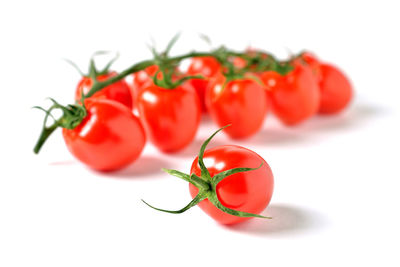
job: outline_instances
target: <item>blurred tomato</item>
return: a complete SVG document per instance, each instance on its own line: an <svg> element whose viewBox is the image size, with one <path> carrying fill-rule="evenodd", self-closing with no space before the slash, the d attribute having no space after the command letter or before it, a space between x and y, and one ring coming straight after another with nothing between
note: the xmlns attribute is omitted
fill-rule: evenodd
<svg viewBox="0 0 400 267"><path fill-rule="evenodd" d="M187 71L187 75L201 75L206 79L192 79L188 81L193 87L196 91L198 95L201 105L202 111L205 112L207 111L205 101L205 92L210 83L210 79L214 76L221 71L221 66L219 62L213 57L197 57L193 58L189 67Z"/></svg>
<svg viewBox="0 0 400 267"><path fill-rule="evenodd" d="M319 87L310 67L295 61L293 64L294 68L291 72L284 76L272 71L268 71L261 74L260 77L266 86L266 90L271 103L274 114L284 123L288 125L294 125L302 122L316 114L319 108L320 98L320 94Z"/></svg>
<svg viewBox="0 0 400 267"><path fill-rule="evenodd" d="M260 130L262 126L268 110L268 105L263 86L250 78L237 79L226 82L226 78L221 73L215 80L211 86L207 89L206 96L206 102L208 110L213 120L221 127L231 124L232 125L224 130L231 138L243 138L251 136Z"/></svg>
<svg viewBox="0 0 400 267"><path fill-rule="evenodd" d="M126 106L130 109L132 109L132 96L128 84L124 80L120 80L102 89L94 94L91 98L106 99L112 100L121 103ZM91 78L87 77L83 77L80 81L77 86L75 94L75 100L80 102L81 97L82 93L87 94L92 87L93 82ZM111 72L107 74L99 75L97 78L98 81L104 81L118 74L115 72Z"/></svg>
<svg viewBox="0 0 400 267"><path fill-rule="evenodd" d="M153 84L140 90L137 99L137 105L141 120L147 135L151 142L160 150L166 152L175 152L185 147L192 142L198 129L201 113L199 100L196 93L190 84L186 83L173 89L168 89L157 86Z"/></svg>

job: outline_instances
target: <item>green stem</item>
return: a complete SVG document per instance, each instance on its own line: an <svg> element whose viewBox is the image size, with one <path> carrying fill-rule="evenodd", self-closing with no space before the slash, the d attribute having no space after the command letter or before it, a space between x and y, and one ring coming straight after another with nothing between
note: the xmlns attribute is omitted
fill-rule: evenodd
<svg viewBox="0 0 400 267"><path fill-rule="evenodd" d="M34 153L37 154L38 154L41 148L45 142L54 131L58 128L58 124L55 122L49 127L44 127L37 142L34 148Z"/></svg>
<svg viewBox="0 0 400 267"><path fill-rule="evenodd" d="M95 82L91 89L85 96L85 98L91 97L97 92L106 87L118 81L123 79L129 75L144 69L152 65L157 64L157 60L147 60L140 62L133 65L127 69L121 72L117 75L112 77L111 78L101 82ZM180 61L188 58L195 57L204 57L209 56L216 57L214 53L210 52L190 52L192 53L185 54L180 56L172 57L166 60L166 62Z"/></svg>

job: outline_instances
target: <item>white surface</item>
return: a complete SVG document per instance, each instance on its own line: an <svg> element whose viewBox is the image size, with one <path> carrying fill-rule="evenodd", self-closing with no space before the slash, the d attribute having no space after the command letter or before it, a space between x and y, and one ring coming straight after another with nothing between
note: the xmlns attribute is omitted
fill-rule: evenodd
<svg viewBox="0 0 400 267"><path fill-rule="evenodd" d="M321 2L247 1L243 3L216 1L177 2L173 1L141 2L96 1L92 3L79 1L58 2L54 1L4 1L0 4L1 112L0 237L0 266L177 266L244 266L399 266L398 247L400 218L399 169L399 47L398 26L400 22L396 1L381 1L376 5L364 2L360 5L347 1ZM102 174L87 169L68 153L59 132L50 139L39 156L34 156L31 150L40 130L43 114L29 108L34 105L46 105L45 98L51 96L63 103L70 103L79 75L60 59L66 56L84 67L91 53L96 50L119 50L122 58L115 65L118 71L150 55L145 46L153 35L160 47L178 30L183 30L183 35L173 52L177 54L193 48L200 50L208 47L196 38L197 32L206 33L218 44L223 43L239 50L250 44L270 50L281 56L286 56L286 47L296 52L304 48L314 50L324 59L340 66L352 78L357 94L351 109L337 117L317 117L296 128L285 128L270 116L266 121L264 130L252 139L238 143L256 151L268 161L277 180L272 202L264 214L274 216L272 221L254 220L235 227L219 226L197 207L180 216L153 211L139 201L144 198L154 205L172 209L181 207L190 200L187 187L184 182L160 172L160 167L172 167L187 171L203 139L216 129L209 120L203 123L195 142L183 152L175 155L161 155L149 144L140 159L132 166L118 173ZM219 134L210 145L236 143Z"/></svg>

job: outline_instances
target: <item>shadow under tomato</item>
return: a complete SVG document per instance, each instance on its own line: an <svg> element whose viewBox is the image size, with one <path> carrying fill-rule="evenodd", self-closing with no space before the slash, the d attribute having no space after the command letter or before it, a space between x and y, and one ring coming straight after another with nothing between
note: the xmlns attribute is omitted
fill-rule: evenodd
<svg viewBox="0 0 400 267"><path fill-rule="evenodd" d="M48 164L54 166L62 165L66 166L67 165L73 165L77 163L77 161L71 160L67 160L63 161L59 161L51 162Z"/></svg>
<svg viewBox="0 0 400 267"><path fill-rule="evenodd" d="M262 215L273 217L270 219L262 219L254 218L245 222L235 225L224 226L230 230L246 234L272 236L284 235L291 234L291 235L304 233L310 231L317 231L327 226L327 221L325 217L318 212L294 206L283 204L271 204Z"/></svg>
<svg viewBox="0 0 400 267"><path fill-rule="evenodd" d="M186 148L176 153L170 155L178 157L192 158L194 159L198 154L201 147L204 142L208 137L203 138L197 137ZM208 144L206 149L209 149L214 147L224 145L231 144L233 143L228 141L226 142L222 142L224 141L218 139L218 137L214 137L209 144ZM213 132L210 131L210 136Z"/></svg>
<svg viewBox="0 0 400 267"><path fill-rule="evenodd" d="M252 137L247 139L241 140L236 140L236 144L243 146L250 145L275 146L281 146L307 142L307 137L302 134L295 131L289 131L282 128L278 129L274 127L275 128L269 128L267 124L262 130Z"/></svg>
<svg viewBox="0 0 400 267"><path fill-rule="evenodd" d="M358 127L359 127L363 124L370 122L375 118L384 116L390 114L390 110L386 109L385 108L364 103L355 103L353 106L339 114L325 115L319 115L313 118L312 119L309 124L302 125L301 130L305 131L314 132L320 131L323 132L343 131Z"/></svg>
<svg viewBox="0 0 400 267"><path fill-rule="evenodd" d="M159 157L143 155L133 163L125 168L121 170L112 172L102 173L101 174L114 178L134 179L138 179L146 177L160 177L163 173L161 169L164 168L171 168L171 164L166 160Z"/></svg>

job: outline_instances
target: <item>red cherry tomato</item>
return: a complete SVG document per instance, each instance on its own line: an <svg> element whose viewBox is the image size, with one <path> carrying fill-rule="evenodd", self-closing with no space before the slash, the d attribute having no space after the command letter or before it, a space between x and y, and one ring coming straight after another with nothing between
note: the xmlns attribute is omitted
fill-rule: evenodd
<svg viewBox="0 0 400 267"><path fill-rule="evenodd" d="M231 138L244 138L252 135L259 131L262 126L268 110L268 105L263 86L251 79L246 78L242 79L232 80L225 84L225 78L221 74L208 89L206 93L206 102L208 110L213 120L221 127L231 124L232 125L224 130Z"/></svg>
<svg viewBox="0 0 400 267"><path fill-rule="evenodd" d="M319 84L321 92L321 99L319 113L324 114L331 114L339 112L343 110L350 102L352 98L353 92L352 86L350 82L346 76L337 68L331 65L322 63L320 66L321 74L322 79Z"/></svg>
<svg viewBox="0 0 400 267"><path fill-rule="evenodd" d="M274 183L272 171L266 161L256 153L248 149L239 146L231 145L225 145L206 150L204 156L204 163L212 178L217 174L233 168L243 167L258 168L262 162L262 165L259 169L246 172L242 172L231 175L225 178L217 184L216 191L219 201L226 207L232 209L251 213L258 214L266 208L270 201L272 196ZM249 219L249 217L240 217L228 214L215 207L207 198L199 203L200 208L215 220L222 224L232 224L244 221ZM195 174L201 177L201 171L197 157L193 163L190 172ZM189 183L189 188L192 199L196 196L199 190L193 185Z"/></svg>
<svg viewBox="0 0 400 267"><path fill-rule="evenodd" d="M196 93L190 84L185 83L173 89L166 89L153 84L140 90L137 99L137 105L141 120L148 137L154 145L162 151L167 152L175 152L187 146L194 138L199 125L201 113L199 100Z"/></svg>
<svg viewBox="0 0 400 267"><path fill-rule="evenodd" d="M220 72L221 68L221 64L213 57L194 57L187 71L187 75L202 75L206 79L192 79L188 81L193 87L196 91L198 95L199 99L201 103L202 111L207 112L205 101L205 92L210 82L210 78L214 77L216 74Z"/></svg>
<svg viewBox="0 0 400 267"><path fill-rule="evenodd" d="M301 54L301 58L310 66L313 71L313 73L318 82L320 89L321 95L321 99L320 104L319 113L324 114L331 114L339 112L344 109L348 105L352 98L353 92L352 86L349 80L344 73L334 66L329 64L320 62L315 56L309 52L304 52L306 53Z"/></svg>
<svg viewBox="0 0 400 267"><path fill-rule="evenodd" d="M116 101L121 103L126 106L130 109L132 109L132 98L129 86L124 80L120 80L102 89L94 94L91 98L107 99ZM78 84L75 94L75 100L79 102L81 98L81 94L87 94L90 90L92 86L92 79L88 77L83 77ZM118 74L114 72L110 72L110 73L98 76L97 79L100 81L104 81Z"/></svg>
<svg viewBox="0 0 400 267"><path fill-rule="evenodd" d="M280 75L277 73L270 71L265 72L260 75L260 77L265 84L267 89L267 93L270 99L274 113L282 122L288 125L294 125L302 122L316 114L319 108L320 98L319 86L312 73L311 68L306 65L295 62L294 65L294 69L285 76Z"/></svg>
<svg viewBox="0 0 400 267"><path fill-rule="evenodd" d="M85 164L94 169L104 171L116 170L126 166L136 160L141 153L145 144L145 134L140 122L127 107L117 102L105 99L86 99L85 104L87 111L87 115L77 127L71 130L63 128L63 136L68 149L75 157Z"/></svg>

